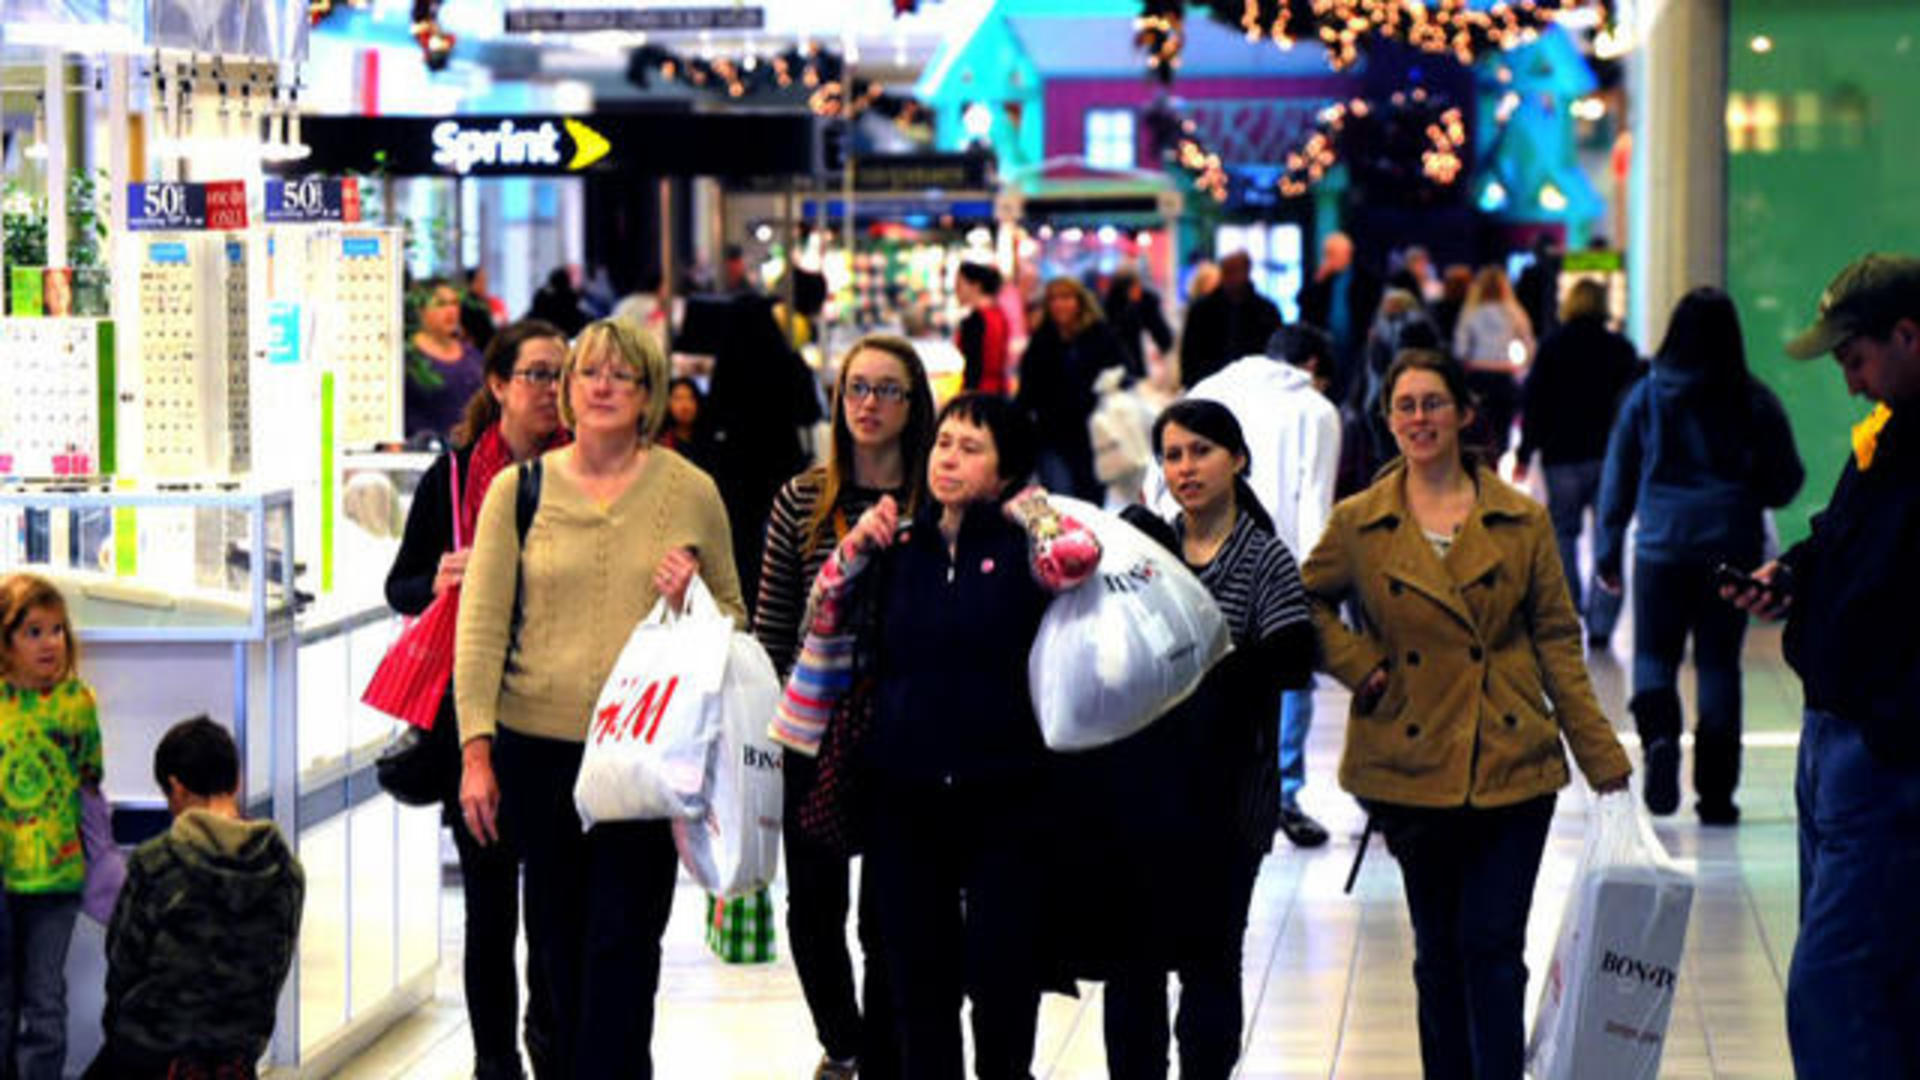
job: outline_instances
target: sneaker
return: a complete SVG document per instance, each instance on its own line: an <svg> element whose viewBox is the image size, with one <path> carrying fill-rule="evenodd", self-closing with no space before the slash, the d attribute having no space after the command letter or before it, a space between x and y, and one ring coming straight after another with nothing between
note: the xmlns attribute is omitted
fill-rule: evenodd
<svg viewBox="0 0 1920 1080"><path fill-rule="evenodd" d="M858 1074L858 1059L837 1060L823 1056L813 1075L814 1080L855 1080Z"/></svg>
<svg viewBox="0 0 1920 1080"><path fill-rule="evenodd" d="M1656 816L1670 815L1677 810L1680 799L1679 782L1680 748L1675 740L1668 739L1655 739L1645 745L1646 774L1643 791L1644 801L1649 811Z"/></svg>
<svg viewBox="0 0 1920 1080"><path fill-rule="evenodd" d="M1740 817L1740 811L1737 805L1730 801L1712 802L1702 801L1696 804L1696 812L1701 824L1708 826L1733 826L1738 824Z"/></svg>
<svg viewBox="0 0 1920 1080"><path fill-rule="evenodd" d="M1330 835L1322 825L1296 807L1285 807L1280 811L1279 828L1296 848L1314 848L1326 844Z"/></svg>

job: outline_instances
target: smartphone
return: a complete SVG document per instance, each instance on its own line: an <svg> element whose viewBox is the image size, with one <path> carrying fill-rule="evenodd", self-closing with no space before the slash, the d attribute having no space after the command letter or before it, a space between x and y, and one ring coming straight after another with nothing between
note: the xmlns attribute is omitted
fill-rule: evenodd
<svg viewBox="0 0 1920 1080"><path fill-rule="evenodd" d="M1790 579L1784 566L1777 568L1772 582L1763 581L1746 572L1723 562L1714 569L1714 581L1716 589L1727 588L1740 592L1752 587L1775 597L1786 595L1790 590Z"/></svg>

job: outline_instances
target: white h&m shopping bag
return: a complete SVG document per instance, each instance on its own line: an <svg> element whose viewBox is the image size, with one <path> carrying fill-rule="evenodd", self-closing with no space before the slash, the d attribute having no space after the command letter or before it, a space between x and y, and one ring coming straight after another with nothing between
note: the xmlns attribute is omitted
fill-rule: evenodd
<svg viewBox="0 0 1920 1080"><path fill-rule="evenodd" d="M718 734L713 711L727 670L733 621L719 610L705 584L696 577L688 587L683 614L670 611L664 599L635 627L602 688L591 721L573 797L584 829L602 821L689 818L704 812L708 750Z"/></svg>
<svg viewBox="0 0 1920 1080"><path fill-rule="evenodd" d="M1528 1051L1529 1072L1537 1080L1584 1080L1591 1077L1649 1080L1657 1076L1681 965L1693 890L1693 875L1666 855L1632 792L1596 796L1584 851L1543 988Z"/></svg>

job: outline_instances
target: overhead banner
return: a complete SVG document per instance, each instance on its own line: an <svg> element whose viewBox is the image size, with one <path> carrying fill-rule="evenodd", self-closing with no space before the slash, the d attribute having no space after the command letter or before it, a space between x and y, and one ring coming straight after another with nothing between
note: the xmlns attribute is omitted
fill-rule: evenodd
<svg viewBox="0 0 1920 1080"><path fill-rule="evenodd" d="M766 21L764 8L756 6L701 7L593 8L545 7L533 6L507 10L505 22L508 33L587 32L614 31L635 32L714 31L764 30Z"/></svg>
<svg viewBox="0 0 1920 1080"><path fill-rule="evenodd" d="M635 112L576 116L547 115L432 117L308 117L303 122L303 138L313 151L300 166L324 173L383 172L394 175L501 176L557 176L613 173L650 176L734 176L811 175L818 159L814 117L805 111L752 113Z"/></svg>
<svg viewBox="0 0 1920 1080"><path fill-rule="evenodd" d="M208 183L174 182L141 182L128 184L128 229L136 231L220 231L244 229L247 225L245 184L242 180Z"/></svg>

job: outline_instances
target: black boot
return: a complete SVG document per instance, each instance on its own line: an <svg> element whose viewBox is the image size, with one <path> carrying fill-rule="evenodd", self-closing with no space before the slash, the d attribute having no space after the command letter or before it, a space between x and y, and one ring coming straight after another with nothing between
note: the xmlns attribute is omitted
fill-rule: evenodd
<svg viewBox="0 0 1920 1080"><path fill-rule="evenodd" d="M1694 752L1694 785L1697 797L1697 813L1704 825L1735 825L1739 818L1739 812L1732 796L1737 786L1741 761L1741 744L1738 730L1716 730L1702 724L1696 728Z"/></svg>
<svg viewBox="0 0 1920 1080"><path fill-rule="evenodd" d="M1643 786L1643 797L1650 812L1659 816L1672 814L1679 806L1680 731L1682 720L1681 704L1677 691L1667 689L1638 693L1628 702L1642 741L1646 774Z"/></svg>

